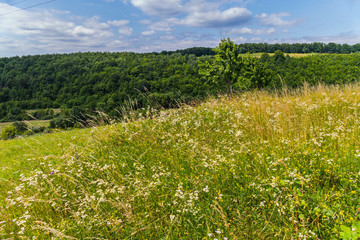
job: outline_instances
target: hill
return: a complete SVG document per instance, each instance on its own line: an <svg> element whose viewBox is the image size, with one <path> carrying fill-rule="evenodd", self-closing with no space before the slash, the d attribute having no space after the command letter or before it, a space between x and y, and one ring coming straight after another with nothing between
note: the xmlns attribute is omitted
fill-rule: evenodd
<svg viewBox="0 0 360 240"><path fill-rule="evenodd" d="M143 109L151 106L158 109L176 107L179 102L186 103L225 91L226 87L221 85L216 85L208 78L199 73L200 68L205 62L214 58L210 50L205 48L195 48L176 52L152 53L143 54L131 53L85 53L61 54L0 58L0 122L8 122L26 120L48 120L56 118L70 118L74 115L78 116L93 115L98 111L102 111L113 117L120 117L124 107L131 105L133 109ZM234 85L234 90L249 90L254 88L277 89L285 85L291 88L297 88L305 82L315 85L319 83L332 84L341 84L358 81L360 74L360 54L303 54L304 57L293 57L278 50L272 56L264 52L253 61L253 67L243 74L249 84ZM272 51L278 48L298 53L294 50L304 45L243 45L239 44L239 51L243 52L245 46L251 53L261 50ZM332 49L327 45L322 44L322 49ZM335 45L335 50L346 47ZM314 43L311 47L318 46Z"/></svg>
<svg viewBox="0 0 360 240"><path fill-rule="evenodd" d="M257 91L240 94L230 99L223 97L211 99L196 107L183 106L179 109L162 111L155 118L111 125L31 137L0 142L1 175L0 180L0 213L2 217L0 224L0 238L26 238L47 239L51 237L62 239L211 239L328 239L357 233L360 192L359 185L360 86L327 87L319 85L312 89L306 86L299 90L270 93Z"/></svg>

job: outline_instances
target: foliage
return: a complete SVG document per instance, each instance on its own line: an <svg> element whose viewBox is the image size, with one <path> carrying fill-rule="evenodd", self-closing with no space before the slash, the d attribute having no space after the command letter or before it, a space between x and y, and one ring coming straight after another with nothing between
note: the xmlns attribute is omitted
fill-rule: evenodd
<svg viewBox="0 0 360 240"><path fill-rule="evenodd" d="M28 129L28 127L26 123L21 121L16 121L18 122L14 122L12 125L15 127L17 135L18 134L20 134Z"/></svg>
<svg viewBox="0 0 360 240"><path fill-rule="evenodd" d="M74 107L80 110L83 116L92 115L100 110L113 117L121 118L122 110L129 100L135 102L134 108L139 109L146 108L153 103L164 108L178 107L178 103L190 103L195 99L203 99L207 96L220 92L226 91L225 84L210 84L203 75L199 74L199 66L208 62L209 67L216 58L205 48L196 48L176 52L152 53L141 54L131 53L90 53L56 54L18 57L0 58L0 122L7 122L37 119L71 118L71 112ZM310 45L302 44L280 44L276 45L256 44L236 44L239 53L248 52L276 52L271 56L265 53L259 58L248 55L236 55L241 63L241 70L232 71L234 75L233 90L246 90L255 88L278 89L286 85L289 88L296 88L307 82L311 85L315 85L319 82L327 84L344 84L360 80L360 54L349 54L345 55L333 54L324 55L315 54L299 58L291 58L285 52L297 52L301 49L312 52L354 52L359 45L350 46L333 44L321 44L315 43ZM221 83L219 76L220 71L214 71L209 73L217 77L216 83ZM351 49L346 51L340 49Z"/></svg>
<svg viewBox="0 0 360 240"><path fill-rule="evenodd" d="M145 107L149 104L142 93L149 92L163 96L164 107L168 107L179 102L185 102L195 98L205 97L211 89L205 84L201 83L197 65L198 58L193 55L182 55L178 53L169 55L124 53L78 53L74 54L61 54L4 58L0 58L0 121L11 121L33 119L48 119L58 117L57 113L51 109L70 109L77 107L87 114L92 114L98 110L111 114L116 114L127 101L137 99L137 108ZM65 117L71 117L64 113Z"/></svg>
<svg viewBox="0 0 360 240"><path fill-rule="evenodd" d="M353 224L351 225L353 226L349 227L342 225L340 226L341 230L341 232L339 234L341 239L346 240L355 240L360 238L360 232L359 234L360 226L360 222L358 222Z"/></svg>
<svg viewBox="0 0 360 240"><path fill-rule="evenodd" d="M226 92L228 96L233 95L233 86L236 85L240 89L245 89L249 88L251 79L244 77L245 67L251 66L252 67L251 63L258 62L253 58L248 56L247 59L240 54L238 49L238 45L236 44L228 38L229 39L222 39L218 47L213 50L216 54L214 58L210 61L204 62L206 64L200 63L200 73L209 79L217 85L226 85ZM248 58L248 64L245 64L245 62Z"/></svg>
<svg viewBox="0 0 360 240"><path fill-rule="evenodd" d="M16 127L14 125L10 125L8 126L3 128L0 134L2 140L3 139L10 139L15 137L17 133Z"/></svg>
<svg viewBox="0 0 360 240"><path fill-rule="evenodd" d="M215 53L212 48L198 47L192 47L194 48L182 49L184 50L168 51L162 51L161 54L163 54L170 55L175 53L179 53L183 55L187 55L192 54L198 57L203 56L215 55Z"/></svg>
<svg viewBox="0 0 360 240"><path fill-rule="evenodd" d="M358 115L360 111L360 85L330 86L319 85L313 90L306 86L299 90L275 93L261 91L249 92L229 98L210 99L196 107L184 106L176 110L163 110L153 117L131 122L7 141L0 141L0 157L3 169L0 173L0 237L4 239L83 239L95 237L101 239L315 239L345 238L359 222L360 188L360 123Z"/></svg>
<svg viewBox="0 0 360 240"><path fill-rule="evenodd" d="M46 128L45 126L33 126L29 128L29 132L32 134L40 133L45 132Z"/></svg>
<svg viewBox="0 0 360 240"><path fill-rule="evenodd" d="M214 58L204 63L200 62L200 73L217 85L226 85L226 91L228 96L233 94L233 85L238 90L247 90L253 88L261 89L270 85L271 81L271 72L266 67L264 63L270 59L269 56L266 60L264 57L260 60L248 54L244 57L239 51L239 46L233 42L229 39L222 39L218 47L213 50L216 54ZM284 54L280 51L277 51L273 58L276 65L281 64L285 58Z"/></svg>
<svg viewBox="0 0 360 240"><path fill-rule="evenodd" d="M260 43L245 43L239 44L239 49L241 53L274 53L279 50L286 53L339 53L343 54L356 53L360 52L360 44L351 45L347 44L325 43L315 42L313 43L295 43L291 44L287 43L276 44Z"/></svg>
<svg viewBox="0 0 360 240"><path fill-rule="evenodd" d="M7 139L11 139L18 135L20 135L24 133L28 128L27 124L24 122L15 122L10 125L3 128L0 134L1 138L6 140Z"/></svg>
<svg viewBox="0 0 360 240"><path fill-rule="evenodd" d="M50 121L50 128L52 128L65 129L70 128L74 126L76 122L75 122L70 119L63 117L59 117Z"/></svg>
<svg viewBox="0 0 360 240"><path fill-rule="evenodd" d="M228 96L233 94L233 85L239 80L242 70L243 63L241 55L239 54L237 45L229 39L222 39L218 47L213 50L216 54L214 59L210 62L206 62L203 69L200 70L200 73L211 79L214 83L219 84L226 83L226 92Z"/></svg>

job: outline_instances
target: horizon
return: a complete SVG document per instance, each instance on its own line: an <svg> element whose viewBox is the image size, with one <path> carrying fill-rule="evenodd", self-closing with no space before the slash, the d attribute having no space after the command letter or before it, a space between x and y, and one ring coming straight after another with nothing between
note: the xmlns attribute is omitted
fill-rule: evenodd
<svg viewBox="0 0 360 240"><path fill-rule="evenodd" d="M337 1L328 1L322 0L315 2L308 0L290 3L284 0L278 0L270 2L263 0L236 1L232 0L93 0L89 1L81 0L74 2L67 0L21 0L0 0L0 57L5 57L84 52L128 52L143 53L180 50L195 47L206 47L215 48L222 39L228 37L237 44L246 43L266 43L270 44L281 43L311 43L316 42L346 44L353 45L360 42L360 19L356 18L360 3L353 0Z"/></svg>

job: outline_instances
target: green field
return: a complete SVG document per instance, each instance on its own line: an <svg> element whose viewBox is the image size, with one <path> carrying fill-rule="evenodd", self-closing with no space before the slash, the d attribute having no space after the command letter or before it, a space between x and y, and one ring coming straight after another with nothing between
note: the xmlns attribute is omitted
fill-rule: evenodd
<svg viewBox="0 0 360 240"><path fill-rule="evenodd" d="M298 58L310 56L319 55L330 55L326 53L285 53L285 55L288 55L293 58L294 56L294 58ZM262 54L265 54L263 53L253 53L249 55L254 56L260 58ZM274 56L274 53L268 53L269 56ZM248 54L243 54L241 55L245 56Z"/></svg>
<svg viewBox="0 0 360 240"><path fill-rule="evenodd" d="M360 86L326 87L320 85L314 89L306 88L290 92L285 90L277 93L249 92L229 98L223 97L211 99L196 107L184 106L180 109L161 112L156 118L93 128L48 134L0 142L0 239L274 239L332 239L358 234L356 225L359 221L360 203Z"/></svg>
<svg viewBox="0 0 360 240"><path fill-rule="evenodd" d="M31 121L23 121L29 126L27 127L37 126L41 126L48 127L50 122L50 120L33 120ZM0 123L0 133L3 128L12 124L12 122L2 122L4 123Z"/></svg>

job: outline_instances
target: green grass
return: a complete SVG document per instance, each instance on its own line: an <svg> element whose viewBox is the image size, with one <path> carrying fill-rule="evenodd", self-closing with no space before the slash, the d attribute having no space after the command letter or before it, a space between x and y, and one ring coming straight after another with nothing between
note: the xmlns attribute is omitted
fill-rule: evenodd
<svg viewBox="0 0 360 240"><path fill-rule="evenodd" d="M29 126L27 127L37 126L41 126L48 127L50 123L50 120L33 120L29 121L25 121L25 123ZM0 133L3 128L12 124L12 122L2 122L4 123L0 123Z"/></svg>
<svg viewBox="0 0 360 240"><path fill-rule="evenodd" d="M158 117L102 127L51 134L0 142L0 157L3 170L0 181L0 238L23 239L116 239L323 239L339 238L339 231L359 222L360 200L360 137L360 86L352 85L340 88L319 86L315 89L304 88L293 92L270 93L262 92L245 93L231 98L211 99L196 107L185 106L180 109L160 112Z"/></svg>

